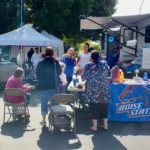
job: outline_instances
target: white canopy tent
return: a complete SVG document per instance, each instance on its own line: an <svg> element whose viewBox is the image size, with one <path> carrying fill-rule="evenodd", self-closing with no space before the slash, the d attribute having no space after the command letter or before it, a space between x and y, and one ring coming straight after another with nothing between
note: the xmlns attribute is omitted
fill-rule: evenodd
<svg viewBox="0 0 150 150"><path fill-rule="evenodd" d="M63 41L51 34L50 34L44 30L40 33L43 35L47 37L47 39L48 37L51 42L51 44L52 42L54 46L55 44L55 46L57 50L56 50L59 57L63 57L62 56L64 53L64 46Z"/></svg>
<svg viewBox="0 0 150 150"><path fill-rule="evenodd" d="M0 45L13 45L18 46L16 45L29 46L48 46L50 45L55 47L55 45L46 37L38 32L34 29L33 30L32 25L28 24L25 25L17 29L7 33L0 35Z"/></svg>

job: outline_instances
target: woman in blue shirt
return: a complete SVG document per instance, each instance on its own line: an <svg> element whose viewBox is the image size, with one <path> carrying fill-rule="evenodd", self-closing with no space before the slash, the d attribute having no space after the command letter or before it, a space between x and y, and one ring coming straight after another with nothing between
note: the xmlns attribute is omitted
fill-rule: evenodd
<svg viewBox="0 0 150 150"><path fill-rule="evenodd" d="M74 54L74 48L70 48L67 52L68 53L64 55L62 59L66 66L65 71L63 72L65 72L68 84L69 86L69 84L72 80L72 79L74 68L76 64L76 60Z"/></svg>

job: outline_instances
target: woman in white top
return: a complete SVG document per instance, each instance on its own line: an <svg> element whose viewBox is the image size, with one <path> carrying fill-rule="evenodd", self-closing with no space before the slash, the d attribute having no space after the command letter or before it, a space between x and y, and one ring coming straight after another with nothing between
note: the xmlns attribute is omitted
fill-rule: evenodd
<svg viewBox="0 0 150 150"><path fill-rule="evenodd" d="M85 43L83 47L83 52L79 53L77 61L77 65L79 69L79 74L82 75L84 70L85 65L89 63L90 62L91 54L89 51L89 44L87 43Z"/></svg>

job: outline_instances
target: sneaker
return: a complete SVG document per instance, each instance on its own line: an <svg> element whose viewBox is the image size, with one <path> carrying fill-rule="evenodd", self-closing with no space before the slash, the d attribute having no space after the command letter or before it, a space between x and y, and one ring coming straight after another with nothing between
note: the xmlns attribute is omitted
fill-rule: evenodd
<svg viewBox="0 0 150 150"><path fill-rule="evenodd" d="M40 123L42 126L46 126L46 122L42 122L44 121L40 122Z"/></svg>

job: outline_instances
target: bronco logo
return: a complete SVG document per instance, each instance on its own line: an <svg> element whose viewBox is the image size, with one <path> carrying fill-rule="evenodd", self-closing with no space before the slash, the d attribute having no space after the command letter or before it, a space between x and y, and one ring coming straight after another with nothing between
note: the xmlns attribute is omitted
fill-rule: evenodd
<svg viewBox="0 0 150 150"><path fill-rule="evenodd" d="M140 85L137 86L133 85L127 85L123 92L119 95L119 101L122 102L135 102L141 99L144 100L145 104L146 107L148 104L148 97L150 94L150 89L147 88L147 87ZM144 93L141 93L142 90Z"/></svg>
<svg viewBox="0 0 150 150"><path fill-rule="evenodd" d="M123 91L119 96L119 101L121 102L117 104L117 111L115 112L119 113L128 112L128 116L131 117L148 116L150 116L150 108L148 108L149 104L150 93L150 89L142 85L127 85L125 89Z"/></svg>

